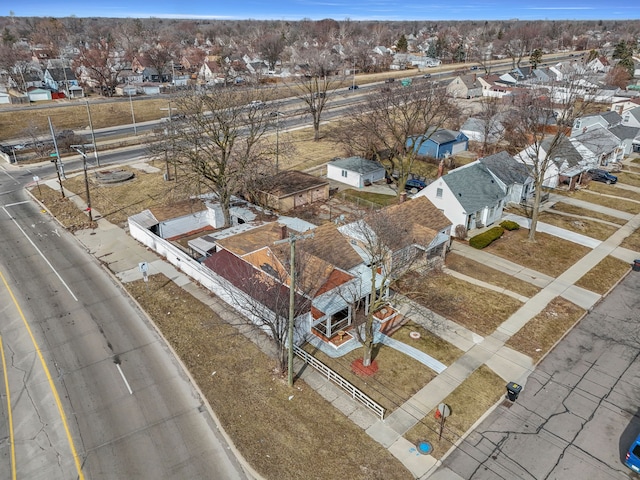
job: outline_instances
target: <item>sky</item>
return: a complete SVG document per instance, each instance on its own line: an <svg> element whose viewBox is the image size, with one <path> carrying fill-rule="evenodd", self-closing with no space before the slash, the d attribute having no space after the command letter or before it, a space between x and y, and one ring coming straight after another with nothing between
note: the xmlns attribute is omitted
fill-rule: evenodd
<svg viewBox="0 0 640 480"><path fill-rule="evenodd" d="M180 0L104 0L100 1L70 0L55 2L40 0L2 0L6 12L0 11L0 16L9 16L12 11L15 16L64 17L68 16L85 17L155 18L214 19L298 20L305 18L316 20L328 18L339 20L505 20L513 19L530 20L625 20L640 18L640 9L634 0L534 0L530 1L476 0L467 3L463 0L456 2L441 0L403 0L399 1L381 0Z"/></svg>

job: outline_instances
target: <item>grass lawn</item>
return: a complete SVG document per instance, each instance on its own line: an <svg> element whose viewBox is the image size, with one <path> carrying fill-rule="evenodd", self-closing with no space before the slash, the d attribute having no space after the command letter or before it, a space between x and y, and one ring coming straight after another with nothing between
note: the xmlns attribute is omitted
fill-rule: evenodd
<svg viewBox="0 0 640 480"><path fill-rule="evenodd" d="M635 251L640 253L640 230L636 230L630 235L622 241L621 246Z"/></svg>
<svg viewBox="0 0 640 480"><path fill-rule="evenodd" d="M538 231L535 236L536 242L529 242L527 238L530 230L521 228L513 231L506 231L502 237L484 249L486 251L545 274L556 277L562 273L590 251L591 249Z"/></svg>
<svg viewBox="0 0 640 480"><path fill-rule="evenodd" d="M409 271L395 286L396 290L420 304L449 319L481 335L489 335L523 304L519 301L506 295L475 285L463 281L441 272L430 272L424 275Z"/></svg>
<svg viewBox="0 0 640 480"><path fill-rule="evenodd" d="M531 297L538 293L540 289L534 285L525 281L515 278L500 271L487 266L481 263L467 258L461 255L452 252L447 254L446 259L446 266L450 269L496 286L510 290L524 296Z"/></svg>
<svg viewBox="0 0 640 480"><path fill-rule="evenodd" d="M352 372L351 367L352 362L362 357L362 349L358 348L339 358L332 358L319 351L311 345L307 344L304 349L315 356L320 361L339 374L385 408L385 416L393 411L428 383L436 377L436 373L421 363L404 354L384 345L377 345L374 349L373 359L378 364L378 371L370 377L359 376Z"/></svg>
<svg viewBox="0 0 640 480"><path fill-rule="evenodd" d="M560 297L557 297L547 305L543 311L527 322L528 323L507 341L506 345L531 357L535 363L539 361L542 357L584 314L585 310L572 303Z"/></svg>
<svg viewBox="0 0 640 480"><path fill-rule="evenodd" d="M629 213L636 214L640 213L640 204L626 200L624 198L640 201L640 195L635 192L627 190L623 190L613 185L600 184L592 181L588 189L572 192L567 192L566 195L581 200Z"/></svg>
<svg viewBox="0 0 640 480"><path fill-rule="evenodd" d="M149 276L148 289L143 281L125 284L126 288L153 320L191 373L220 420L225 430L245 457L265 478L310 479L347 478L362 479L412 478L408 471L386 450L302 381L297 380L293 390L289 389L285 381L273 373L274 362L234 328L218 318L212 310L185 292L163 275ZM320 457L333 461L318 461ZM393 365L394 369L401 370L401 366Z"/></svg>
<svg viewBox="0 0 640 480"><path fill-rule="evenodd" d="M626 171L615 173L618 178L618 182L638 187L640 187L640 174Z"/></svg>
<svg viewBox="0 0 640 480"><path fill-rule="evenodd" d="M553 213L549 211L542 211L537 219L542 222L597 239L602 241L608 238L619 229L614 226L605 224L596 220L592 220L587 218L576 218Z"/></svg>
<svg viewBox="0 0 640 480"><path fill-rule="evenodd" d="M447 342L423 327L410 320L392 334L392 339L402 342L415 348L429 355L439 361L448 366L457 360L464 352L453 345ZM414 339L410 337L410 333L415 331L420 334L420 338Z"/></svg>
<svg viewBox="0 0 640 480"><path fill-rule="evenodd" d="M630 264L621 260L608 255L574 284L578 286L603 295L607 293L630 269Z"/></svg>
<svg viewBox="0 0 640 480"><path fill-rule="evenodd" d="M451 414L446 420L443 431L442 439L438 441L440 426L440 421L435 419L435 408L415 426L405 434L405 438L416 445L421 441L428 441L433 447L432 455L436 458L441 458L462 435L502 396L506 393L506 382L483 364L482 366L476 370L459 386L442 401L451 408Z"/></svg>
<svg viewBox="0 0 640 480"><path fill-rule="evenodd" d="M623 219L576 206L563 202L557 202L551 207L552 211L561 212L576 215L582 218L592 218L620 225L624 225L627 221Z"/></svg>
<svg viewBox="0 0 640 480"><path fill-rule="evenodd" d="M360 204L361 199L367 205L373 204L380 207L398 204L398 197L394 195L389 195L352 189L347 189L338 193L345 201Z"/></svg>

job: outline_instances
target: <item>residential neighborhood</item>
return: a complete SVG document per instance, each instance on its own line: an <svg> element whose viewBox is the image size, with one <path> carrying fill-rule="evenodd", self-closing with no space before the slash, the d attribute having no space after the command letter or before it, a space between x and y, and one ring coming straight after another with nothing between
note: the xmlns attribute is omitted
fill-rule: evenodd
<svg viewBox="0 0 640 480"><path fill-rule="evenodd" d="M0 164L5 201L0 275L7 307L0 318L0 346L5 380L0 428L9 440L3 451L13 470L28 478L36 450L32 410L22 402L18 384L38 403L38 389L46 390L40 423L61 459L49 478L95 477L125 454L126 461L115 467L120 478L172 478L379 478L452 480L490 478L627 478L634 469L634 439L640 434L637 317L640 256L640 41L633 28L638 22L406 22L126 19L20 18L0 17ZM152 466L140 473L130 454Z"/></svg>

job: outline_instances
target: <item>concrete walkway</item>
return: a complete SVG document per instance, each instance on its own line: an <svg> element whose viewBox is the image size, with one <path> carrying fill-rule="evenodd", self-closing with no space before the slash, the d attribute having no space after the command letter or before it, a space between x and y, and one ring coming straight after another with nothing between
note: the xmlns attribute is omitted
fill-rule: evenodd
<svg viewBox="0 0 640 480"><path fill-rule="evenodd" d="M296 364L301 378L401 461L416 478L426 478L438 462L431 456L418 453L414 445L403 438L404 434L427 415L477 369L484 363L506 381L512 380L524 385L534 366L530 358L506 346L506 342L532 318L545 308L550 301L560 295L584 308L591 308L601 296L575 286L575 282L609 254L630 262L640 254L618 246L627 236L640 227L640 215L623 215L618 211L616 217L628 220L618 231L605 241L592 244L590 252L557 278L546 275L459 242L454 242L451 247L454 252L542 288L539 293L530 298L520 297L524 305L497 328L491 335L483 337L434 313L424 307L402 300L397 301L401 313L462 350L464 354L448 366L413 348L387 337L380 337L381 342L405 352L436 371L440 374L382 421L350 398L338 387L311 368L298 362ZM238 314L221 301L201 290L185 275L128 236L126 232L103 219L94 210L98 225L97 230L77 231L76 236L89 252L98 258L124 283L142 278L137 263L144 261L149 263L149 274L162 273L235 325L244 323L236 320ZM269 353L272 345L248 325L243 333L249 336L265 351ZM554 228L553 234L581 244L590 243L572 232ZM488 287L483 281L466 277L467 281ZM582 207L600 211L604 209L587 204ZM79 196L72 196L73 201L84 207ZM57 189L57 182L52 181L50 186ZM354 340L353 349L358 346Z"/></svg>

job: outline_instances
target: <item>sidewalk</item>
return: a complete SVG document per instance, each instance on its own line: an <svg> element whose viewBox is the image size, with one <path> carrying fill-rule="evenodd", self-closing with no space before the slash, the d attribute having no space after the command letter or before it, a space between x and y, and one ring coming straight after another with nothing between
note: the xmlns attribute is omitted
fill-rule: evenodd
<svg viewBox="0 0 640 480"><path fill-rule="evenodd" d="M631 263L638 253L618 247L625 237L640 227L640 214L628 217L628 222L609 238L594 245L588 254L557 278L551 277L459 242L454 242L451 247L454 252L542 288L539 293L530 298L519 296L524 305L496 329L491 335L483 337L418 305L400 301L399 312L466 352L448 367L417 351L410 351L408 346L387 337L381 341L418 359L437 371L439 375L383 420L377 419L374 415L347 396L341 389L313 369L296 362L302 379L388 450L411 471L415 478L427 478L439 463L434 457L418 453L415 446L403 438L404 434L426 416L478 368L484 363L505 380L524 384L534 365L530 358L506 346L507 340L543 309L554 297L561 296L586 309L590 308L600 299L599 295L574 286L575 282L609 254L623 258ZM209 306L225 319L232 321L238 314L217 298L206 294L185 275L133 239L123 230L111 224L94 211L98 226L96 230L77 231L75 235L88 251L108 267L121 282L126 283L143 278L138 266L139 262L148 262L150 274L162 273L184 289ZM248 325L244 334L251 337L263 350L269 351L271 346ZM575 233L555 228L553 233L571 241L576 238ZM487 287L481 280L466 277L465 280ZM81 197L73 195L71 199L83 208ZM57 189L57 182L52 180L50 186Z"/></svg>

